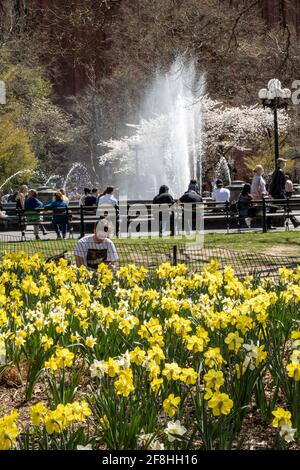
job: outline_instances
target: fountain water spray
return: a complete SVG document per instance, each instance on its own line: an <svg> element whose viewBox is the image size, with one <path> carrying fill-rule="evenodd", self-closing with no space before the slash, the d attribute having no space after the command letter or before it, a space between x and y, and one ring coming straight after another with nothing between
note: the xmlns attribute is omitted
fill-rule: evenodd
<svg viewBox="0 0 300 470"><path fill-rule="evenodd" d="M81 163L79 162L75 162L77 163L74 163L69 171L66 176L65 180L63 184L63 189L66 190L66 188L71 176L76 169L80 169L84 170L84 175L81 174L80 177L80 183L81 185L86 183L91 184L88 174L87 168Z"/></svg>
<svg viewBox="0 0 300 470"><path fill-rule="evenodd" d="M27 170L21 170L15 173L9 177L4 181L0 187L0 189L1 191L3 187L10 181L15 177L21 174L28 173L28 172L33 173L33 170L25 169Z"/></svg>
<svg viewBox="0 0 300 470"><path fill-rule="evenodd" d="M230 184L231 184L231 178L230 169L227 161L225 157L223 156L221 156L219 161L216 167L216 179L221 179L223 182L225 187L226 186Z"/></svg>
<svg viewBox="0 0 300 470"><path fill-rule="evenodd" d="M99 158L100 166L118 160L113 169L117 183L123 191L127 191L128 196L146 199L152 198L154 194L162 184L168 185L173 195L178 198L185 191L191 178L198 179L201 188L202 144L202 103L201 99L205 92L205 82L204 75L198 75L194 61L184 63L182 59L177 59L167 73L157 73L154 79L146 91L139 113L141 117L139 124L129 126L137 131L134 135L118 140L112 140L100 144L112 149Z"/></svg>
<svg viewBox="0 0 300 470"><path fill-rule="evenodd" d="M45 182L46 187L50 182L52 180L60 178L60 175L50 175L50 177L48 177L48 178Z"/></svg>

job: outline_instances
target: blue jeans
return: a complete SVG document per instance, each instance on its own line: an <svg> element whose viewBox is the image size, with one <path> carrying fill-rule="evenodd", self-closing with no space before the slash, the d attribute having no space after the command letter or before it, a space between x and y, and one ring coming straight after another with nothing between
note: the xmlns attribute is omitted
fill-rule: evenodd
<svg viewBox="0 0 300 470"><path fill-rule="evenodd" d="M67 224L65 223L60 223L58 224L54 224L55 231L58 236L62 235L63 237L64 238L65 238L67 229Z"/></svg>

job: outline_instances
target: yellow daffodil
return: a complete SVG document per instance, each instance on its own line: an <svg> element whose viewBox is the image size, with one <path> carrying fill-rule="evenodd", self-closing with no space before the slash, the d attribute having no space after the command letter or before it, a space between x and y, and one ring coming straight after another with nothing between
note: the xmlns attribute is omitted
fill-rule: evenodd
<svg viewBox="0 0 300 470"><path fill-rule="evenodd" d="M208 402L208 407L211 408L214 416L227 415L229 414L233 406L233 402L226 393L215 392L212 396L210 400Z"/></svg>
<svg viewBox="0 0 300 470"><path fill-rule="evenodd" d="M169 417L173 417L176 414L181 398L177 396L176 398L174 395L175 394L170 394L167 399L164 400L163 404L163 408L166 413Z"/></svg>
<svg viewBox="0 0 300 470"><path fill-rule="evenodd" d="M216 391L218 391L220 388L224 383L224 375L222 371L211 369L204 375L204 379L206 388L212 389Z"/></svg>
<svg viewBox="0 0 300 470"><path fill-rule="evenodd" d="M162 372L162 375L166 377L169 380L178 380L180 377L181 373L181 369L176 362L172 362L174 363L165 363L165 366Z"/></svg>
<svg viewBox="0 0 300 470"><path fill-rule="evenodd" d="M279 427L281 427L285 425L287 426L291 426L292 425L291 418L291 414L290 412L285 410L282 408L278 408L272 412L272 415L275 417L272 422L272 426L276 428Z"/></svg>
<svg viewBox="0 0 300 470"><path fill-rule="evenodd" d="M220 368L225 361L224 360L220 353L220 348L216 347L218 348L209 348L204 354L205 361L204 361L207 366L211 368Z"/></svg>
<svg viewBox="0 0 300 470"><path fill-rule="evenodd" d="M36 426L38 426L42 421L43 423L44 418L46 415L48 411L44 404L40 402L30 408L30 416L32 423Z"/></svg>
<svg viewBox="0 0 300 470"><path fill-rule="evenodd" d="M130 368L123 370L120 372L118 380L116 380L114 384L117 394L126 397L128 397L130 393L134 391L133 379L133 375L132 371Z"/></svg>

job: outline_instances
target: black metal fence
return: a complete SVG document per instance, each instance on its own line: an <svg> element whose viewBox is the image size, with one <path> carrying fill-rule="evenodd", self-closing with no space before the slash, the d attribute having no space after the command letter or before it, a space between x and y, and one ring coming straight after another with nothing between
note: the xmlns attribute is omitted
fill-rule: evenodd
<svg viewBox="0 0 300 470"><path fill-rule="evenodd" d="M216 247L205 247L203 248L181 242L175 243L171 241L165 242L143 241L133 242L114 239L119 258L118 265L122 266L132 263L138 266L145 266L151 270L157 268L162 262L169 262L174 265L181 263L185 263L192 272L199 272L213 260L219 261L221 268L231 265L238 276L242 276L248 273L258 278L263 278L271 276L276 277L280 267L294 268L300 265L300 257L292 257L274 256L258 253L252 253ZM14 237L4 234L0 234L0 257L6 252L18 252L22 250L31 255L38 252L43 254L46 259L62 256L72 263L75 261L73 252L76 244L76 239L37 241L22 241L20 237Z"/></svg>
<svg viewBox="0 0 300 470"><path fill-rule="evenodd" d="M166 214L169 218L168 229L171 237L185 231L184 220L189 218L193 221L200 220L201 230L207 230L222 229L228 232L233 229L239 230L248 228L259 229L266 233L271 226L284 227L288 230L291 222L295 221L295 217L300 216L300 198L294 198L278 200L266 199L253 203L249 209L249 215L245 215L238 203L219 203L208 201L202 204L177 204L170 206L163 205L159 207L150 203L140 204L126 203L120 204L119 208L107 207L107 212L103 205L104 213L109 213L114 222L114 226L116 237L123 233L130 233L132 229L136 232L153 233L153 226L157 226L158 233L163 232L162 213ZM12 209L6 219L0 219L0 231L13 230L19 231L24 239L28 236L27 227L42 224L48 229L55 230L51 219L56 212L43 210L38 211L34 221L24 211ZM78 206L65 209L63 216L68 226L70 237L75 232L83 236L87 233L91 233L95 223L100 219L96 215L96 207L90 207Z"/></svg>

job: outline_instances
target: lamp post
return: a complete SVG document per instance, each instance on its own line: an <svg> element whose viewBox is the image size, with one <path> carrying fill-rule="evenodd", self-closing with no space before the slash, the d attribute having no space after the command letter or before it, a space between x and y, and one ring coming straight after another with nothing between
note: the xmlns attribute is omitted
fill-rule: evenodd
<svg viewBox="0 0 300 470"><path fill-rule="evenodd" d="M279 150L278 127L278 121L277 110L282 108L287 109L288 101L291 96L291 92L288 88L282 89L281 86L281 82L277 79L271 79L268 83L268 89L261 89L258 94L258 95L262 102L264 108L267 107L273 110L274 114L274 137L275 159L275 170L277 166L277 161L279 157Z"/></svg>
<svg viewBox="0 0 300 470"><path fill-rule="evenodd" d="M5 83L6 82L0 81L0 105L5 105L6 103L6 88ZM1 192L2 194L2 191Z"/></svg>

